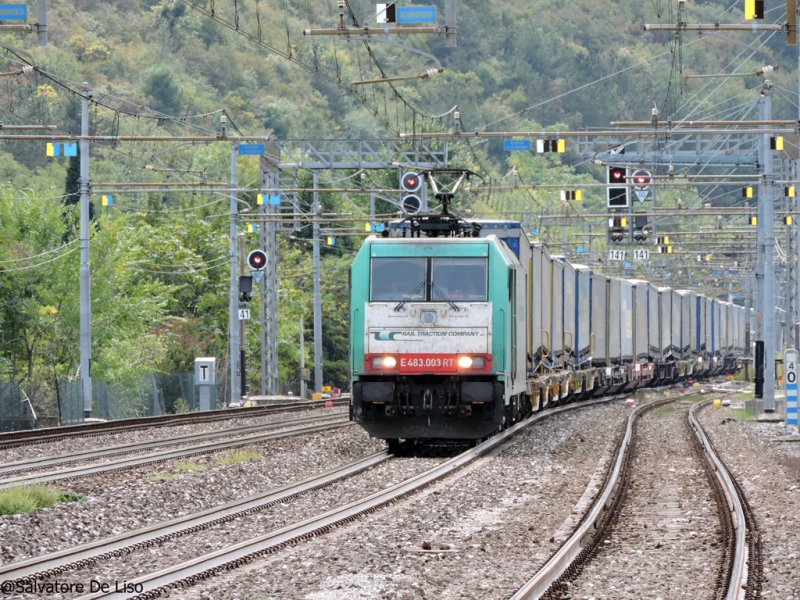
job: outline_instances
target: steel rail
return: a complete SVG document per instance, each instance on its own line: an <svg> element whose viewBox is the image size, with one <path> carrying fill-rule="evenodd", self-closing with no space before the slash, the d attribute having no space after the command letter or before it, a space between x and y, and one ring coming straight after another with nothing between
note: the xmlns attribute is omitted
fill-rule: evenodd
<svg viewBox="0 0 800 600"><path fill-rule="evenodd" d="M35 474L0 480L0 489L30 484L47 483L78 478L115 471L130 469L183 457L204 454L302 434L319 432L353 425L348 419L322 425L303 427L292 429L286 431L254 435L239 439L184 447L179 449L159 452L131 458L124 458L95 465L90 465L48 473Z"/></svg>
<svg viewBox="0 0 800 600"><path fill-rule="evenodd" d="M270 553L298 541L312 538L392 504L463 467L489 452L500 447L522 430L539 421L566 411L607 402L624 397L619 395L591 401L576 403L542 412L520 422L473 448L427 471L359 500L303 521L192 559L128 581L132 585L141 584L143 592L135 597L141 599L156 598L171 589L191 585L197 581L237 567L263 555ZM107 593L99 592L83 596L79 600L120 597L112 592Z"/></svg>
<svg viewBox="0 0 800 600"><path fill-rule="evenodd" d="M579 559L593 537L604 528L600 524L613 508L614 501L622 490L620 477L623 473L625 464L629 457L628 453L635 439L634 422L647 410L676 400L680 397L671 397L636 407L628 417L624 433L616 447L613 468L607 474L603 491L596 498L587 514L571 535L536 574L512 596L511 600L529 600L542 597L573 565Z"/></svg>
<svg viewBox="0 0 800 600"><path fill-rule="evenodd" d="M744 499L738 484L718 455L715 449L695 416L695 411L699 406L708 404L711 400L691 407L689 414L689 422L696 436L701 442L708 460L713 464L715 475L724 489L735 532L735 544L732 568L725 598L729 600L739 600L749 596L750 588L760 579L757 569L753 569L752 577L748 568L750 561L750 546L746 543L749 529L752 535L755 525L745 513Z"/></svg>
<svg viewBox="0 0 800 600"><path fill-rule="evenodd" d="M605 536L604 532L620 509L620 501L625 492L632 450L635 444L636 422L645 412L662 405L680 400L681 396L675 396L637 407L629 416L625 432L616 449L612 468L607 474L603 488L584 518L566 542L556 551L539 571L512 596L510 600L535 600L554 592L554 585L579 573L582 564L596 553L598 544ZM698 405L694 405L689 412L695 436L700 440L714 466L716 474L723 483L730 510L735 518L736 538L733 571L726 593L726 600L739 600L746 597L741 584L746 576L747 554L743 530L737 523L745 523L745 517L736 510L733 498L739 499L733 486L732 479L713 449L699 424L694 418L693 412Z"/></svg>
<svg viewBox="0 0 800 600"><path fill-rule="evenodd" d="M0 467L0 475L27 470L37 470L53 466L67 464L104 457L117 456L142 450L184 444L194 441L209 440L221 437L230 437L248 433L263 431L328 420L342 416L342 413L331 413L316 416L268 422L255 425L250 425L164 438L160 438L110 446L97 449L93 448L62 454L6 463Z"/></svg>
<svg viewBox="0 0 800 600"><path fill-rule="evenodd" d="M390 458L387 452L383 450L316 475L238 500L159 523L60 551L0 566L0 578L12 581L32 581L60 575L67 571L83 568L137 549L148 547L266 509L276 504L322 488L363 471Z"/></svg>
<svg viewBox="0 0 800 600"><path fill-rule="evenodd" d="M294 403L255 407L221 409L207 412L185 413L135 418L42 429L0 433L0 449L15 447L28 444L44 443L72 437L94 436L155 427L202 423L241 417L246 418L279 412L296 412L320 408L321 404L309 403L300 404ZM334 407L349 404L349 396L332 400Z"/></svg>

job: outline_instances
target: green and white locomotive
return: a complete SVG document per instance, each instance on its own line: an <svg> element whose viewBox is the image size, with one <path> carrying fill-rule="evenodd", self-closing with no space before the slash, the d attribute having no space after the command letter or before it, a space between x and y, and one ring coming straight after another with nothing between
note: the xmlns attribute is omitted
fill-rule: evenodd
<svg viewBox="0 0 800 600"><path fill-rule="evenodd" d="M374 436L386 439L479 439L496 431L502 424L516 420L531 405L525 401L527 370L526 270L510 246L493 235L481 237L481 225L451 219L450 237L424 237L426 223L415 221L402 222L392 229L392 237L369 237L356 257L351 270L351 329L352 417Z"/></svg>

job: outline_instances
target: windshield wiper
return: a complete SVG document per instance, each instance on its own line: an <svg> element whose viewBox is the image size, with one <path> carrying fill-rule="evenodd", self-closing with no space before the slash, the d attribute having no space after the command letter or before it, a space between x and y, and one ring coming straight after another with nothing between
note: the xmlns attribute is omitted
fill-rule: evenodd
<svg viewBox="0 0 800 600"><path fill-rule="evenodd" d="M395 306L394 311L398 311L417 293L424 287L424 282L425 281L421 282Z"/></svg>
<svg viewBox="0 0 800 600"><path fill-rule="evenodd" d="M431 289L439 295L441 299L445 300L455 311L460 311L459 307L449 298L436 286L431 281Z"/></svg>

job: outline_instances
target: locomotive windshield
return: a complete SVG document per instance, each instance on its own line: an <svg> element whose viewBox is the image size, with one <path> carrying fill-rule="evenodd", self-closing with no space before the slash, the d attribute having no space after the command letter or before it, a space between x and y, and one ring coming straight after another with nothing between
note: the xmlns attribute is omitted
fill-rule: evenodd
<svg viewBox="0 0 800 600"><path fill-rule="evenodd" d="M402 257L382 258L374 257L371 261L371 301L429 301L436 302L463 301L484 302L488 300L487 287L487 258L406 258Z"/></svg>
<svg viewBox="0 0 800 600"><path fill-rule="evenodd" d="M431 263L432 276L431 281L430 300L435 301L461 300L482 302L487 300L487 276L486 272L487 260L483 258L432 258Z"/></svg>
<svg viewBox="0 0 800 600"><path fill-rule="evenodd" d="M419 301L425 299L426 265L426 258L372 258L371 269L371 301Z"/></svg>

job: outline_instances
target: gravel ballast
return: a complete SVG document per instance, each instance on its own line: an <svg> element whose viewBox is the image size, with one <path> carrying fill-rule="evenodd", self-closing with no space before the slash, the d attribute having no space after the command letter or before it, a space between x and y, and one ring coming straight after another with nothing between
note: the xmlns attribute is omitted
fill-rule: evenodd
<svg viewBox="0 0 800 600"><path fill-rule="evenodd" d="M314 540L293 547L184 590L172 591L171 598L236 598L309 599L380 598L493 599L511 596L556 548L560 528L569 518L598 466L605 465L627 410L620 402L553 416L523 432L517 443L486 457L402 502Z"/></svg>
<svg viewBox="0 0 800 600"><path fill-rule="evenodd" d="M699 419L725 463L742 486L756 517L763 541L764 573L762 597L771 600L800 600L800 573L797 567L800 554L800 444L796 442L785 443L776 441L786 433L784 423L760 423L748 418L743 419L742 411L735 408L705 408Z"/></svg>
<svg viewBox="0 0 800 600"><path fill-rule="evenodd" d="M654 599L669 600L676 598L712 598L723 550L716 501L701 462L694 448L685 420L689 405L681 402L654 409L642 417L639 424L629 487L621 511L610 536L606 537L601 550L585 568L581 576L571 584L570 590L574 598Z"/></svg>
<svg viewBox="0 0 800 600"><path fill-rule="evenodd" d="M0 516L0 560L4 564L81 544L222 504L298 480L385 448L385 443L370 438L361 428L350 426L332 431L290 437L246 447L263 454L259 460L223 466L216 461L227 452L194 457L192 461L209 468L206 472L190 473L176 469L180 460L61 483L60 489L85 494L86 499L24 514ZM161 473L178 476L174 480L152 481L147 478Z"/></svg>
<svg viewBox="0 0 800 600"><path fill-rule="evenodd" d="M347 414L348 408L323 408L294 412L283 412L251 417L236 417L201 423L178 425L166 425L112 433L104 433L24 445L0 450L0 464L60 455L81 450L94 450L104 447L213 431L218 431L230 428L245 426L338 413L343 415Z"/></svg>

